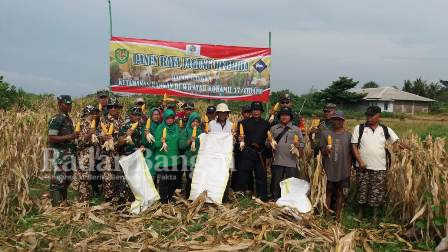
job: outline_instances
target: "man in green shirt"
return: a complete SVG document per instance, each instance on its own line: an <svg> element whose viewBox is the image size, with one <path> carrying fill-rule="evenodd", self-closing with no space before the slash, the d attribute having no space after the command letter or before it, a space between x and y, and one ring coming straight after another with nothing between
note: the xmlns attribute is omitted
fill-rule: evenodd
<svg viewBox="0 0 448 252"><path fill-rule="evenodd" d="M72 100L70 95L61 95L57 98L58 102L58 107L59 113L52 117L49 122L48 131L48 137L49 147L54 149L53 158L56 162L53 165L53 169L50 184L50 194L52 205L57 206L61 204L62 202L67 200L67 191L69 186L73 179L72 158L75 153L76 149L74 141L80 134L75 132L72 120L69 115L72 108Z"/></svg>

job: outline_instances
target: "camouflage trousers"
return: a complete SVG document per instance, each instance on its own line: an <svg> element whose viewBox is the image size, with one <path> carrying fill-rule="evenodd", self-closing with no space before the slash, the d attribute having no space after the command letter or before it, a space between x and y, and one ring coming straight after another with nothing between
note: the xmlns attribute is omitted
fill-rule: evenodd
<svg viewBox="0 0 448 252"><path fill-rule="evenodd" d="M60 165L54 168L51 178L50 184L50 188L49 193L50 191L51 202L53 206L59 206L62 202L67 200L67 194L68 188L71 183L73 179L73 172L71 168L71 164L67 164L66 166Z"/></svg>
<svg viewBox="0 0 448 252"><path fill-rule="evenodd" d="M113 203L114 204L125 204L126 202L134 200L133 195L124 176L124 174L119 164L114 159L115 153L110 155L103 155L101 162L102 173L103 183L103 192L105 200Z"/></svg>
<svg viewBox="0 0 448 252"><path fill-rule="evenodd" d="M90 160L90 157L88 149L81 152L78 157L78 167L74 183L74 187L77 189L79 196L79 201L85 201L89 200L92 194L91 186L91 173L90 169L95 165L95 160Z"/></svg>
<svg viewBox="0 0 448 252"><path fill-rule="evenodd" d="M103 185L103 194L106 201L114 201L114 197L116 196L116 176L115 161L114 159L115 153L112 153L108 155L102 155L101 160L101 166Z"/></svg>
<svg viewBox="0 0 448 252"><path fill-rule="evenodd" d="M386 194L387 186L387 171L385 170L378 171L374 170L366 170L362 171L358 169L356 174L357 178L357 182L358 194L357 196L359 204L368 204L369 206L376 207L380 205L384 202Z"/></svg>

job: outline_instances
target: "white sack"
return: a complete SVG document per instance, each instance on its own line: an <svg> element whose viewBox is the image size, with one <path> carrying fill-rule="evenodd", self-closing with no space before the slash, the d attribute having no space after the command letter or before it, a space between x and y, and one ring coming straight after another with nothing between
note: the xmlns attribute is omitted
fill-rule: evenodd
<svg viewBox="0 0 448 252"><path fill-rule="evenodd" d="M310 189L310 185L307 181L295 178L289 178L280 182L281 192L281 197L277 200L276 204L280 206L284 206L293 208L297 209L300 213L306 213L312 210L312 206L307 196L307 194Z"/></svg>
<svg viewBox="0 0 448 252"><path fill-rule="evenodd" d="M191 189L189 200L195 200L203 191L207 191L207 198L206 202L211 203L222 204L222 199L228 182L230 169L233 165L233 136L229 133L215 133L211 132L208 134L202 134L199 136L201 144L199 149L193 173Z"/></svg>
<svg viewBox="0 0 448 252"><path fill-rule="evenodd" d="M142 152L143 151L139 149L130 155L124 157L119 160L119 162L123 170L127 182L135 197L135 201L131 203L130 212L134 214L138 214L144 211L156 201L160 199L160 197L156 189L144 157Z"/></svg>

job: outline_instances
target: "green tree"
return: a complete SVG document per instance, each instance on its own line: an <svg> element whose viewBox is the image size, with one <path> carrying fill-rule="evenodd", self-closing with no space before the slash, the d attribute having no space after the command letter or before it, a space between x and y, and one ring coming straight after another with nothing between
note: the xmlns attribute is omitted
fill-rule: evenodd
<svg viewBox="0 0 448 252"><path fill-rule="evenodd" d="M362 86L363 89L368 88L378 88L379 86L376 82L372 81L370 81L366 83Z"/></svg>
<svg viewBox="0 0 448 252"><path fill-rule="evenodd" d="M343 77L339 77L339 80L333 81L331 85L325 89L320 92L318 96L323 100L333 103L341 105L346 104L351 104L360 102L365 96L365 94L360 94L348 91L356 86L359 82L352 79L353 78Z"/></svg>

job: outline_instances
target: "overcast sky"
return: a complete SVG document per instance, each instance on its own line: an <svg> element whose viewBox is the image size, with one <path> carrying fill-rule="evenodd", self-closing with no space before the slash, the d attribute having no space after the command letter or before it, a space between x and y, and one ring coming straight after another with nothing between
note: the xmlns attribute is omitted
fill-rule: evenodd
<svg viewBox="0 0 448 252"><path fill-rule="evenodd" d="M372 80L382 85L393 85L402 86L403 80L420 77L432 81L448 78L448 0L379 0L371 1L349 0L342 1L226 0L221 1L191 0L112 0L113 32L117 36L217 44L262 47L268 47L268 32L272 31L272 60L271 87L275 90L288 88L299 93L308 92L312 86L319 89L323 88L340 76L348 76L363 83ZM58 94L65 93L78 96L90 93L108 85L108 50L109 28L107 0L0 0L0 73L9 82L28 91L43 93L48 92Z"/></svg>

